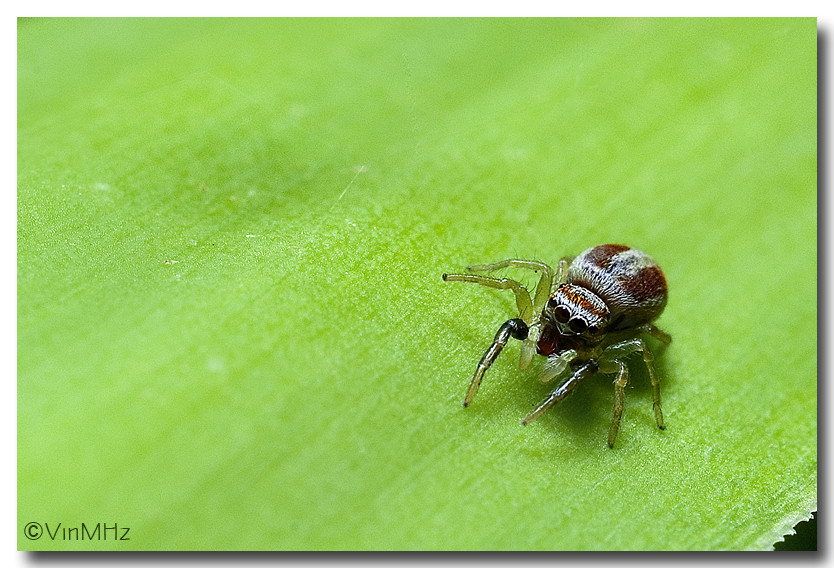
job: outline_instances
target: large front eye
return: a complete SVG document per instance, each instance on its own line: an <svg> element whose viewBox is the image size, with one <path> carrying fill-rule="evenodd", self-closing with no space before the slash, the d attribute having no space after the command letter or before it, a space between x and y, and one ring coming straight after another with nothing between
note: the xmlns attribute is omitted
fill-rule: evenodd
<svg viewBox="0 0 834 568"><path fill-rule="evenodd" d="M554 315L557 321L561 323L567 323L571 315L570 311L567 307L563 305L558 305L554 310Z"/></svg>
<svg viewBox="0 0 834 568"><path fill-rule="evenodd" d="M568 323L568 327L575 333L581 333L587 329L587 324L585 320L578 317L575 317L570 319Z"/></svg>

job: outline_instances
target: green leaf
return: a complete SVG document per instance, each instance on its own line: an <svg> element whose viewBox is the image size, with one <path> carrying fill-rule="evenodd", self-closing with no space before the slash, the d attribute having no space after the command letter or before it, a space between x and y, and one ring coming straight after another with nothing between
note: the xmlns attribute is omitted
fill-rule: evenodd
<svg viewBox="0 0 834 568"><path fill-rule="evenodd" d="M816 508L816 21L812 19L577 20L59 19L19 21L18 49L18 547L28 550L311 549L712 550L769 549ZM440 273L512 256L552 261L602 242L622 242L646 250L661 264L669 281L670 301L658 324L675 338L667 349L655 343L667 430L655 426L646 371L635 360L617 447L605 446L614 393L609 378L599 375L527 428L519 420L554 387L537 381L543 358L525 372L517 369L518 344L512 341L488 374L472 406L460 406L476 363L502 321L517 314L511 293L441 281ZM110 526L106 539L82 539L81 524ZM24 526L33 521L48 529L39 540L28 540ZM130 528L129 541L114 540L115 525ZM534 286L535 275L506 271Z"/></svg>

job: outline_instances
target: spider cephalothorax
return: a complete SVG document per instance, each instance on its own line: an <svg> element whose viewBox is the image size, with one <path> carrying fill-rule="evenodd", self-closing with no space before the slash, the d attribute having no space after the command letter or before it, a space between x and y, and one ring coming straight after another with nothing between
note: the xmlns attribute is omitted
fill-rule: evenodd
<svg viewBox="0 0 834 568"><path fill-rule="evenodd" d="M672 338L652 324L664 309L667 299L667 285L662 271L653 259L644 252L624 245L605 244L589 248L575 258L566 257L560 260L555 271L547 264L537 261L510 259L491 264L470 266L467 274L443 274L443 280L471 282L494 288L511 290L515 293L519 316L504 323L478 365L464 401L464 406L468 406L478 389L484 374L498 356L510 337L523 341L519 365L523 369L528 367L535 353L548 357L541 378L546 382L570 373L554 392L521 422L527 424L564 398L583 380L599 372L615 376L615 395L614 414L607 443L612 447L617 436L624 406L624 390L628 380L627 356L636 351L641 352L653 386L654 412L658 427L664 429L658 377L653 364L653 356L641 336L646 333L668 344ZM533 296L516 280L486 276L470 273L495 271L502 268L518 268L535 270L542 275Z"/></svg>

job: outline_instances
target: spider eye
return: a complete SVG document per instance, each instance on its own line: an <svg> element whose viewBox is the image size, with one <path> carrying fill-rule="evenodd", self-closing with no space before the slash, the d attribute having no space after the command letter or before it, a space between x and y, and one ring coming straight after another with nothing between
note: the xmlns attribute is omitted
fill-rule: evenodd
<svg viewBox="0 0 834 568"><path fill-rule="evenodd" d="M571 315L570 311L567 307L563 305L558 305L554 310L554 315L557 321L561 323L567 323Z"/></svg>
<svg viewBox="0 0 834 568"><path fill-rule="evenodd" d="M588 327L588 332L593 335L597 334L600 330L598 326L594 325L592 325Z"/></svg>
<svg viewBox="0 0 834 568"><path fill-rule="evenodd" d="M570 319L568 323L568 327L575 333L580 333L586 330L588 328L586 321L578 317L575 317Z"/></svg>

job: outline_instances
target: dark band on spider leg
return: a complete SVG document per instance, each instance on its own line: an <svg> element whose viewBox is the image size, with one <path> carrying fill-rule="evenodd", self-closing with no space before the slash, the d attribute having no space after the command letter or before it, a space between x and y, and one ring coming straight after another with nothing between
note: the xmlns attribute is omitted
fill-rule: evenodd
<svg viewBox="0 0 834 568"><path fill-rule="evenodd" d="M463 403L464 408L468 406L478 389L485 373L497 358L500 353L503 349L510 337L520 340L526 339L529 333L529 328L523 320L517 318L509 320L502 324L495 336L494 340L479 362Z"/></svg>
<svg viewBox="0 0 834 568"><path fill-rule="evenodd" d="M502 328L507 328L510 334L514 339L521 340L527 339L529 332L529 327L520 317L506 321L502 326ZM496 335L497 340L498 335Z"/></svg>

